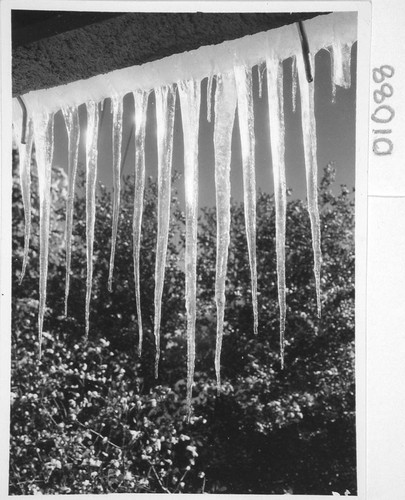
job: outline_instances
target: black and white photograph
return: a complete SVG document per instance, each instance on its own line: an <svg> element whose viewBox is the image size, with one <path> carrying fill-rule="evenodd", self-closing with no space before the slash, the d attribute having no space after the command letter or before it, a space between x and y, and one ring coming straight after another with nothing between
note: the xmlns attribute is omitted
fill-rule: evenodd
<svg viewBox="0 0 405 500"><path fill-rule="evenodd" d="M10 299L8 437L8 495L210 494L364 498L365 414L364 323L366 163L359 152L368 132L359 126L361 67L361 11L355 2L310 2L267 2L195 2L158 2L47 2L10 4L10 161L1 168L10 170ZM394 94L395 68L389 61L374 68L374 153L379 159L393 154L394 143L388 131L395 114L389 100Z"/></svg>

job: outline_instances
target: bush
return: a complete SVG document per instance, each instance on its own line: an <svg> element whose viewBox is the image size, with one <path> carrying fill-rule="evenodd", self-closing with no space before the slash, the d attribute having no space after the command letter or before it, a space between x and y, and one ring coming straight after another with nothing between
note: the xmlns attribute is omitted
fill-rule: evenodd
<svg viewBox="0 0 405 500"><path fill-rule="evenodd" d="M174 197L162 316L162 346L159 379L154 379L153 299L154 251L156 240L156 186L150 182L145 201L141 258L142 301L144 343L142 359L137 353L138 333L133 285L131 232L132 218L132 180L124 182L113 293L107 291L111 227L110 192L101 186L98 196L90 338L84 339L85 228L82 177L76 202L71 286L68 317L64 318L64 202L66 179L62 171L55 172L53 195L58 204L52 214L52 235L42 360L38 359L37 319L38 277L37 198L33 192L33 234L28 272L21 287L18 283L23 244L23 212L17 183L13 194L13 241L14 247L10 470L10 494L135 492L242 493L270 494L287 492L309 494L356 492L354 366L354 198L344 186L336 196L332 191L334 169L328 165L320 189L323 256L322 281L323 315L317 319L309 222L304 202L290 199L287 212L287 283L286 368L281 371L279 357L279 328L275 258L274 206L272 196L260 194L257 206L258 217L259 333L253 335L250 283L242 205L232 205L232 230L228 270L227 301L222 359L222 390L217 394L214 370L216 315L214 296L216 220L214 208L202 210L199 233L197 355L192 418L187 421L185 400L186 356L183 255L184 249L184 216Z"/></svg>

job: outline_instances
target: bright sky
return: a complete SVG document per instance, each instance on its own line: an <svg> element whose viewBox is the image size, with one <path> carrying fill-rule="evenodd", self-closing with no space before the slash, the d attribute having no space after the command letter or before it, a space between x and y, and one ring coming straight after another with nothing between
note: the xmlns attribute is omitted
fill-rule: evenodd
<svg viewBox="0 0 405 500"><path fill-rule="evenodd" d="M315 90L315 111L317 123L318 162L319 177L328 162L334 161L337 171L337 186L344 183L350 187L355 185L355 133L356 101L356 44L352 52L352 86L348 90L337 88L336 103L331 102L330 54L323 49L316 55ZM294 114L292 110L291 59L284 62L284 89L286 132L286 170L287 186L292 189L294 197L305 198L305 174L299 99L299 89L297 93L297 108ZM258 189L268 192L273 191L269 135L266 81L264 76L263 95L259 98L256 66L253 70L254 89L256 148L256 180ZM209 123L206 118L206 90L207 78L202 82L202 96L200 126L199 155L200 180L199 202L200 206L215 205L213 130L213 123ZM111 115L109 101L105 102L106 107L101 131L98 170L99 180L108 186L112 186L111 129ZM146 175L157 176L156 129L154 96L152 93L149 99L146 139ZM242 171L238 125L235 119L233 138L231 171L232 197L240 202L243 198ZM62 115L58 113L55 119L55 146L54 165L63 165L66 169L67 155L67 137ZM183 173L183 142L179 99L177 99L174 140L173 161L173 168ZM133 101L131 96L125 96L124 105L123 157L126 148L133 118ZM124 175L133 171L134 155L134 139L132 133L123 170ZM82 133L79 160L84 164L84 134ZM86 117L85 108L81 106L81 127L85 131ZM180 199L184 199L183 177L178 185Z"/></svg>

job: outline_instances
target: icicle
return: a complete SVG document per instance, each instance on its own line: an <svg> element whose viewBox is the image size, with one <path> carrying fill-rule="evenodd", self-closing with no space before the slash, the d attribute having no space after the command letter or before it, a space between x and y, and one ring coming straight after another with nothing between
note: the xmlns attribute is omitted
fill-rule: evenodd
<svg viewBox="0 0 405 500"><path fill-rule="evenodd" d="M39 340L39 355L41 358L42 348L42 335L46 301L47 285L48 260L50 222L51 198L51 174L54 146L54 118L53 114L33 115L34 135L38 175L40 212L40 268L39 291L39 314L38 318Z"/></svg>
<svg viewBox="0 0 405 500"><path fill-rule="evenodd" d="M284 338L286 314L285 260L286 205L285 151L285 131L284 112L283 89L283 69L282 62L270 58L267 62L267 79L271 149L273 170L274 190L276 222L276 244L278 287L278 295L280 315L280 348L281 366L284 367Z"/></svg>
<svg viewBox="0 0 405 500"><path fill-rule="evenodd" d="M216 211L217 215L217 239L215 295L217 314L217 336L216 341L215 364L217 383L217 391L219 392L221 387L220 366L224 322L225 304L225 292L228 252L230 237L230 204L231 196L230 173L232 134L235 116L237 96L234 75L230 74L218 75L214 106L215 106L214 140L215 158Z"/></svg>
<svg viewBox="0 0 405 500"><path fill-rule="evenodd" d="M254 333L257 334L258 328L257 289L256 250L256 193L255 170L255 143L252 86L252 73L250 68L239 66L235 66L234 70L237 92L238 114L242 153L243 171L244 198L245 220L251 276L252 296L252 301L254 317Z"/></svg>
<svg viewBox="0 0 405 500"><path fill-rule="evenodd" d="M135 122L135 178L134 201L133 226L133 250L134 272L135 289L137 313L139 337L138 351L141 356L142 350L143 331L141 311L140 294L140 277L139 273L141 229L143 212L143 205L145 181L145 131L147 107L149 92L141 91L134 92Z"/></svg>
<svg viewBox="0 0 405 500"><path fill-rule="evenodd" d="M208 78L207 89L207 122L211 122L212 99L212 87L214 75L210 75Z"/></svg>
<svg viewBox="0 0 405 500"><path fill-rule="evenodd" d="M176 93L174 86L164 86L155 90L156 102L157 135L158 155L158 220L155 277L155 282L154 305L155 309L154 322L154 331L156 347L155 368L155 376L158 377L158 368L160 353L160 334L161 308L164 280L169 228L171 193L171 178L173 135L175 109Z"/></svg>
<svg viewBox="0 0 405 500"><path fill-rule="evenodd" d="M68 193L66 209L66 269L65 292L65 316L67 316L69 290L70 284L71 254L71 246L74 204L75 186L78 162L78 153L80 134L80 128L78 107L67 107L62 109L68 136Z"/></svg>
<svg viewBox="0 0 405 500"><path fill-rule="evenodd" d="M95 224L97 164L98 148L98 136L99 114L98 104L92 101L87 103L87 121L86 144L86 235L87 257L86 301L85 319L86 325L86 341L88 337L89 331L90 302L92 287L93 263L94 230Z"/></svg>
<svg viewBox="0 0 405 500"><path fill-rule="evenodd" d="M19 284L21 284L25 273L28 260L28 254L31 229L31 159L33 139L33 127L32 120L29 120L27 126L27 131L26 144L22 144L19 140L19 158L20 180L21 189L24 212L25 219L24 242L24 249L22 271L19 280Z"/></svg>
<svg viewBox="0 0 405 500"><path fill-rule="evenodd" d="M333 49L331 46L330 50L331 60L331 102L334 104L336 101L336 87L334 71L334 62L335 58L334 57Z"/></svg>
<svg viewBox="0 0 405 500"><path fill-rule="evenodd" d="M336 85L340 85L346 89L350 88L351 84L351 56L352 44L345 44L341 46L342 56L342 77L339 83L338 81Z"/></svg>
<svg viewBox="0 0 405 500"><path fill-rule="evenodd" d="M296 111L297 89L297 61L296 56L293 56L292 59L292 109L295 114Z"/></svg>
<svg viewBox="0 0 405 500"><path fill-rule="evenodd" d="M332 92L332 102L335 102L336 96L336 85L340 86L345 89L350 88L351 82L351 52L352 44L344 44L336 41L330 48L331 60L331 70Z"/></svg>
<svg viewBox="0 0 405 500"><path fill-rule="evenodd" d="M197 228L198 206L198 142L201 93L199 81L189 80L178 83L183 128L184 146L185 205L186 211L186 238L185 261L185 279L187 327L187 344L188 348L187 365L187 401L188 411L190 417L195 361L195 334L196 312L197 261Z"/></svg>
<svg viewBox="0 0 405 500"><path fill-rule="evenodd" d="M261 63L257 65L258 77L259 97L260 98L262 98L263 81L263 77L265 69L265 64L263 63Z"/></svg>
<svg viewBox="0 0 405 500"><path fill-rule="evenodd" d="M109 292L112 292L112 283L113 277L116 242L118 230L119 213L120 205L121 173L121 157L122 135L123 102L122 97L112 97L112 105L113 121L112 130L113 167L113 217L112 230L111 247L110 262L108 282L108 288Z"/></svg>
<svg viewBox="0 0 405 500"><path fill-rule="evenodd" d="M312 241L314 256L314 270L316 289L318 316L320 316L321 312L320 281L321 259L321 244L320 225L318 205L317 180L317 147L316 124L314 109L314 82L308 83L305 70L304 63L302 58L298 58L297 63L300 87L301 101L302 126L306 173L308 208L311 225ZM315 68L313 58L311 64L314 76Z"/></svg>

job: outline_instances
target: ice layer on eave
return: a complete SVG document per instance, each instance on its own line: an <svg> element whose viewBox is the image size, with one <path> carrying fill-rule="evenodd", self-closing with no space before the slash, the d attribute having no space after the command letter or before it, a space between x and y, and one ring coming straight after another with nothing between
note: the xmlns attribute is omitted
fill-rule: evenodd
<svg viewBox="0 0 405 500"><path fill-rule="evenodd" d="M200 80L215 74L223 74L233 70L235 58L240 65L250 67L265 61L270 47L277 58L282 61L301 52L301 44L295 23L290 25L210 46L201 47L195 50L170 56L160 60L118 70L53 88L28 92L23 97L30 114L37 112L56 112L64 106L77 106L89 101L98 102L114 95L124 95L138 89L150 90L184 80ZM336 39L343 44L352 44L357 38L357 12L336 12L331 14L321 15L304 22L312 54L317 53L320 49L330 47ZM17 99L13 99L13 113L21 114Z"/></svg>

